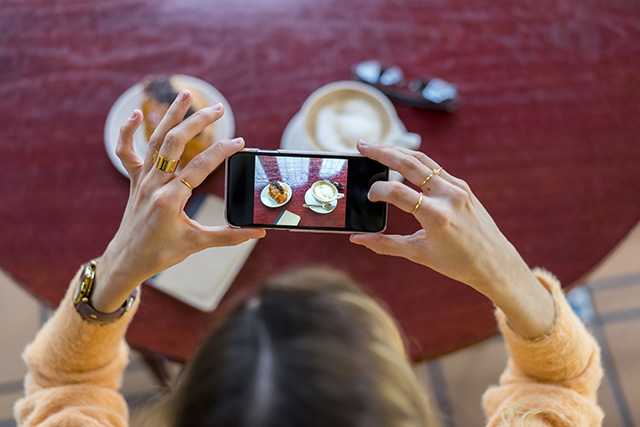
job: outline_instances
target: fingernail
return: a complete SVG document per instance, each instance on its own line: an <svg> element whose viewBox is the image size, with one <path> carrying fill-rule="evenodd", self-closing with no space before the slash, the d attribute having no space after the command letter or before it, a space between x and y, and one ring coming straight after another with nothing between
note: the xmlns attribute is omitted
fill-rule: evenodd
<svg viewBox="0 0 640 427"><path fill-rule="evenodd" d="M222 106L223 107L221 103L218 103L210 107L211 109L212 110L217 112L218 111L222 110Z"/></svg>
<svg viewBox="0 0 640 427"><path fill-rule="evenodd" d="M367 194L367 199L370 200L371 200L370 193L370 189Z"/></svg>
<svg viewBox="0 0 640 427"><path fill-rule="evenodd" d="M185 102L188 98L190 93L187 89L180 91L180 92L177 99L180 102Z"/></svg>
<svg viewBox="0 0 640 427"><path fill-rule="evenodd" d="M367 146L369 144L368 141L364 140L365 139L360 139L359 142L360 145L363 146Z"/></svg>
<svg viewBox="0 0 640 427"><path fill-rule="evenodd" d="M138 111L139 110L134 110L129 118L129 120L133 120L137 117Z"/></svg>
<svg viewBox="0 0 640 427"><path fill-rule="evenodd" d="M242 137L238 137L231 140L231 143L235 144L233 145L243 146L245 142L243 138Z"/></svg>

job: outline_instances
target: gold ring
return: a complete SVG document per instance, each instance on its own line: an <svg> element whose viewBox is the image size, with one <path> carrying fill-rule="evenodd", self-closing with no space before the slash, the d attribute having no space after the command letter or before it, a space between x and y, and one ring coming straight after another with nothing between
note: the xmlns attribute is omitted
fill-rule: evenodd
<svg viewBox="0 0 640 427"><path fill-rule="evenodd" d="M156 166L156 168L164 172L171 173L172 173L176 170L179 160L180 159L169 159L163 156L159 156Z"/></svg>
<svg viewBox="0 0 640 427"><path fill-rule="evenodd" d="M193 191L194 189L194 187L188 183L185 179L181 179L181 182L186 185L189 189Z"/></svg>
<svg viewBox="0 0 640 427"><path fill-rule="evenodd" d="M420 190L434 175L434 172L432 172L419 186Z"/></svg>
<svg viewBox="0 0 640 427"><path fill-rule="evenodd" d="M411 214L415 214L417 210L418 210L422 203L423 198L423 194L424 193L420 192L419 197L419 199L417 203L411 213Z"/></svg>
<svg viewBox="0 0 640 427"><path fill-rule="evenodd" d="M159 154L159 151L157 150L156 149L152 158L152 164L155 164Z"/></svg>
<svg viewBox="0 0 640 427"><path fill-rule="evenodd" d="M443 169L443 167L442 167L438 168L439 169L433 171L434 174L436 175L440 175L440 173Z"/></svg>

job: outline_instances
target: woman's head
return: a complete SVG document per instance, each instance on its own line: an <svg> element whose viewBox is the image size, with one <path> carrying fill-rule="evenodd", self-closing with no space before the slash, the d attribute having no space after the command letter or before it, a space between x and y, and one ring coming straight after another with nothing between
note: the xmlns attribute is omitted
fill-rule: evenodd
<svg viewBox="0 0 640 427"><path fill-rule="evenodd" d="M344 275L325 269L306 269L280 276L268 281L256 296L238 305L225 317L189 364L170 401L170 417L174 426L244 426L248 427L325 426L367 426L386 425L403 426L426 425L428 413L426 399L407 360L401 336L393 320L379 304L365 294Z"/></svg>

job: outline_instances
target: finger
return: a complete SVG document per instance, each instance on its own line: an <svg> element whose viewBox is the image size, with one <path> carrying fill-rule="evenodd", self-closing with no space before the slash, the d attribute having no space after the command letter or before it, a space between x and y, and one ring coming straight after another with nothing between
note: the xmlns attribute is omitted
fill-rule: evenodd
<svg viewBox="0 0 640 427"><path fill-rule="evenodd" d="M355 234L350 236L350 241L355 244L363 246L373 251L378 254L385 255L399 256L406 257L408 247L407 242L408 238L405 236L397 235L375 234Z"/></svg>
<svg viewBox="0 0 640 427"><path fill-rule="evenodd" d="M425 154L421 152L412 150L402 147L395 147L399 152L408 155L416 156L420 161L428 167L433 170L434 174L430 180L437 176L438 177L463 189L464 185L462 180L454 176L449 173L438 163ZM423 181L416 185L420 186Z"/></svg>
<svg viewBox="0 0 640 427"><path fill-rule="evenodd" d="M147 153L145 157L145 170L150 170L153 165L153 158L155 154L160 148L168 132L182 121L190 106L192 101L192 95L190 91L185 89L181 91L171 105L150 137Z"/></svg>
<svg viewBox="0 0 640 427"><path fill-rule="evenodd" d="M403 147L394 146L395 151L405 155L410 156L416 157L419 161L428 167L433 170L437 170L440 166L437 162L423 152L415 150L411 150L407 148Z"/></svg>
<svg viewBox="0 0 640 427"><path fill-rule="evenodd" d="M403 184L396 181L377 181L371 187L369 193L369 200L373 202L382 201L390 203L408 213L415 214L419 209L424 207L428 202L428 196L422 195L417 191L410 188Z"/></svg>
<svg viewBox="0 0 640 427"><path fill-rule="evenodd" d="M422 152L394 146L381 145L361 140L358 144L358 148L361 153L390 167L391 169L399 172L413 184L421 188L429 182L435 183L439 178L442 179L446 174L439 164ZM428 191L432 188L428 186Z"/></svg>
<svg viewBox="0 0 640 427"><path fill-rule="evenodd" d="M204 128L217 120L223 115L224 111L223 105L219 103L213 106L201 109L167 132L163 142L159 149L159 158L163 157L174 160L178 160L184 150L185 145L194 137L201 132Z"/></svg>
<svg viewBox="0 0 640 427"><path fill-rule="evenodd" d="M188 187L194 188L200 185L213 170L227 158L244 147L244 139L240 137L232 140L226 140L218 141L190 161L180 173L175 181L181 185ZM186 181L189 185L185 184L182 180Z"/></svg>
<svg viewBox="0 0 640 427"><path fill-rule="evenodd" d="M142 164L142 161L135 151L134 148L134 134L142 122L142 114L137 108L122 126L121 126L115 152L118 157L121 161L125 169L129 175L131 177Z"/></svg>
<svg viewBox="0 0 640 427"><path fill-rule="evenodd" d="M201 225L197 224L197 240L200 244L201 248L230 246L234 246L252 239L259 239L265 237L266 233L265 229L255 228L234 228L227 226L214 226L210 227Z"/></svg>

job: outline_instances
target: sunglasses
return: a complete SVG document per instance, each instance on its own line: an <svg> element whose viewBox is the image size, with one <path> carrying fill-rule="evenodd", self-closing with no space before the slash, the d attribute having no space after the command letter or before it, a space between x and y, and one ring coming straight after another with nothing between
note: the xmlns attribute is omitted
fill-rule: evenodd
<svg viewBox="0 0 640 427"><path fill-rule="evenodd" d="M457 87L439 78L406 80L403 72L398 66L386 66L375 60L370 60L355 65L352 69L351 78L371 85L383 92L390 98L402 103L421 108L430 109L452 113L458 109L460 102Z"/></svg>

